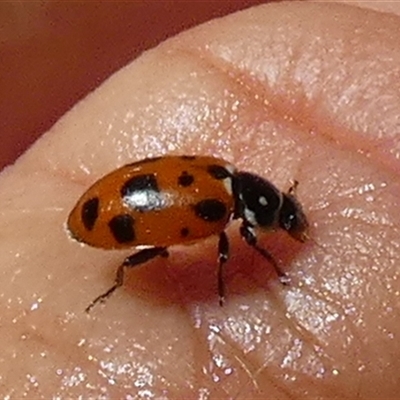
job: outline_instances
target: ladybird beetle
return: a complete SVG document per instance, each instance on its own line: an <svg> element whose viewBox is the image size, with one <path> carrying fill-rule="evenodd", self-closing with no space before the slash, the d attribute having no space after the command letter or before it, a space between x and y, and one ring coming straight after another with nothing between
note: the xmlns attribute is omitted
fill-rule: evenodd
<svg viewBox="0 0 400 400"><path fill-rule="evenodd" d="M110 289L93 300L86 310L90 310L96 303L103 301L123 284L125 269L140 265L154 258L168 256L168 247L179 244L186 244L215 235L219 235L218 250L218 292L221 306L224 299L223 267L229 256L229 243L225 230L230 220L241 219L240 233L244 240L272 264L282 283L286 282L287 278L270 253L257 244L256 227L265 230L283 229L296 240L303 242L307 239L308 222L301 206L294 196L295 185L286 193L282 193L270 182L254 174L237 170L225 160L209 156L166 156L146 159L126 165L106 175L92 185L79 200L70 214L67 223L67 228L71 237L80 242L103 249L114 249L137 248L137 252L127 257L117 270L115 283Z"/></svg>

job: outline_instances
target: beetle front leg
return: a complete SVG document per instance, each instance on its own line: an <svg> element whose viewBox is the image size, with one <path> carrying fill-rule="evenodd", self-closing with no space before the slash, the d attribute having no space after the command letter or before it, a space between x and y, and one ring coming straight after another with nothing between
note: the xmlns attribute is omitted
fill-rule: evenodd
<svg viewBox="0 0 400 400"><path fill-rule="evenodd" d="M241 236L245 239L246 243L252 247L260 254L271 263L275 270L278 276L281 283L285 285L289 285L289 278L286 273L283 272L274 258L267 250L257 245L257 237L254 231L253 227L245 223L243 223L240 228L240 232Z"/></svg>

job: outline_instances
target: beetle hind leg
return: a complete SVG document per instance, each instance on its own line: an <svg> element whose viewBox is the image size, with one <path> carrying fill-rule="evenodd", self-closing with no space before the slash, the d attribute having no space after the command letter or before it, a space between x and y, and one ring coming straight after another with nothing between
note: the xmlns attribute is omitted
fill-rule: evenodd
<svg viewBox="0 0 400 400"><path fill-rule="evenodd" d="M107 298L111 296L116 289L123 285L125 272L125 268L129 268L133 267L138 266L150 260L159 256L166 257L168 256L168 250L164 247L154 247L150 248L144 249L132 255L128 256L118 268L116 273L115 282L113 286L105 292L94 299L88 306L85 310L87 313L98 303L104 302Z"/></svg>

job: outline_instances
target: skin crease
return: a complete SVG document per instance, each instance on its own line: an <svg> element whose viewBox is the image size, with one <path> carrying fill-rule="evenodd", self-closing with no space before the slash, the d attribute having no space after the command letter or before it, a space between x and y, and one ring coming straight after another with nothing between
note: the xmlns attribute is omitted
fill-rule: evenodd
<svg viewBox="0 0 400 400"><path fill-rule="evenodd" d="M1 393L13 397L90 397L123 398L129 395L160 398L280 398L394 398L398 396L399 344L399 179L399 49L398 16L346 6L286 3L259 7L214 22L185 33L149 52L115 75L61 119L38 143L0 177L2 280L11 283L1 289L3 354L0 358ZM221 310L216 293L216 242L212 239L189 248L174 248L170 259L157 261L129 273L124 286L106 304L93 310L89 317L82 312L90 301L111 285L117 265L128 253L100 251L67 240L62 225L77 198L98 177L122 164L147 156L173 152L179 154L218 154L241 168L261 174L285 190L293 178L299 181L298 195L310 220L312 241L301 246L280 233L262 239L293 280L288 288L278 285L270 267L242 243L234 228L229 230L233 253L226 272L227 302Z"/></svg>

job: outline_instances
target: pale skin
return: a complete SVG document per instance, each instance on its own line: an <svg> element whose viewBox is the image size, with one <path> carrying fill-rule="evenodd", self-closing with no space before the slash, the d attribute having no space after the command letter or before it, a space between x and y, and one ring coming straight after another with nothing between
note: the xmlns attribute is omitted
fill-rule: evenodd
<svg viewBox="0 0 400 400"><path fill-rule="evenodd" d="M0 177L2 284L0 291L3 353L0 358L1 394L14 398L89 397L123 398L131 395L137 398L208 399L395 398L399 393L400 214L399 151L400 79L400 50L399 17L354 7L311 4L280 4L251 9L182 34L128 65L62 118L56 126ZM216 238L188 247L173 247L169 260L161 259L127 273L125 284L103 305L96 306L88 316L84 310L91 300L111 286L117 266L130 252L115 252L83 247L67 238L63 225L72 206L85 189L100 176L125 163L165 153L219 155L243 169L263 175L285 191L295 179L300 182L296 192L311 223L310 240L303 246L279 232L262 237L261 243L271 251L292 280L289 286L280 286L271 266L240 240L235 224L228 230L232 251L226 274L227 297L223 309L218 304L216 273Z"/></svg>

